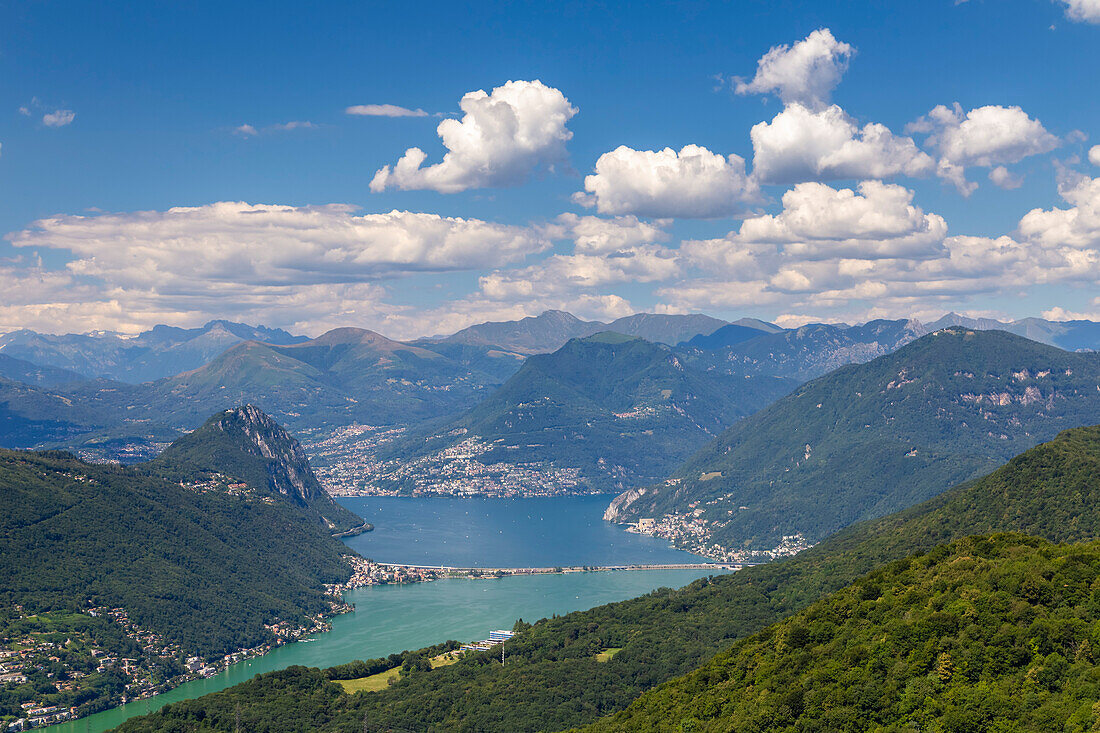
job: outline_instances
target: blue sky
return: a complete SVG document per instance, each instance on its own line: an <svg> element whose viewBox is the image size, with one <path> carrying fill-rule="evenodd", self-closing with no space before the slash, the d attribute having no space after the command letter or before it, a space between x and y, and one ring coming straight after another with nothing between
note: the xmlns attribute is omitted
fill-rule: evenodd
<svg viewBox="0 0 1100 733"><path fill-rule="evenodd" d="M785 322L933 316L951 310L1004 317L1100 315L1100 147L1100 94L1100 4L1095 0L973 0L963 3L815 3L771 2L635 4L401 3L7 3L0 8L0 230L0 329L136 331L162 321L187 325L222 316L316 333L335 325L359 325L405 338L558 307L604 319L643 310L756 316ZM411 147L425 153L419 169L370 185ZM348 115L355 105L395 105L423 116ZM453 119L452 162L437 168L448 148L436 127ZM467 109L459 100L479 89L491 96Z"/></svg>

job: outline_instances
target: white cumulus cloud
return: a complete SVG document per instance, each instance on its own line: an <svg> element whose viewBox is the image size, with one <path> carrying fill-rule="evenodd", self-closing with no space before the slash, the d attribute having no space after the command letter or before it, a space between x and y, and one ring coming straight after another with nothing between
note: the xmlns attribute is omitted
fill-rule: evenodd
<svg viewBox="0 0 1100 733"><path fill-rule="evenodd" d="M540 298L627 282L651 282L669 279L678 273L679 267L675 252L652 244L619 251L609 256L581 254L552 256L534 265L517 269L496 271L480 278L481 289L485 296L497 300L521 300L527 298Z"/></svg>
<svg viewBox="0 0 1100 733"><path fill-rule="evenodd" d="M1091 163L1096 166L1100 167L1100 145L1096 145L1089 149L1088 158Z"/></svg>
<svg viewBox="0 0 1100 733"><path fill-rule="evenodd" d="M758 192L755 183L746 175L744 159L736 155L723 156L696 145L687 145L678 152L670 148L657 151L637 150L623 146L600 156L595 167L595 174L585 177L585 189L591 196L598 211L604 214L627 214L659 218L710 218L730 215L744 210L747 202L755 200Z"/></svg>
<svg viewBox="0 0 1100 733"><path fill-rule="evenodd" d="M1013 173L1004 166L997 166L990 171L989 176L990 181L1002 189L1010 190L1019 188L1023 183L1023 177Z"/></svg>
<svg viewBox="0 0 1100 733"><path fill-rule="evenodd" d="M1059 193L1066 202L1070 204L1070 208L1035 209L1027 213L1020 221L1019 232L1026 239L1037 243L1046 248L1062 248L1076 250L1078 257L1084 256L1096 266L1095 274L1100 280L1100 178L1089 178L1085 176L1075 176L1059 184Z"/></svg>
<svg viewBox="0 0 1100 733"><path fill-rule="evenodd" d="M575 242L575 252L579 254L608 254L643 244L661 241L669 237L663 227L670 222L662 220L652 223L641 220L634 216L623 216L608 218L593 216L580 216L570 213L564 213L545 229L546 236L553 239L570 238Z"/></svg>
<svg viewBox="0 0 1100 733"><path fill-rule="evenodd" d="M448 151L440 163L423 166L428 156L421 148L409 148L394 166L386 166L378 170L370 184L373 193L394 187L405 190L427 189L445 193L453 193L473 188L509 186L523 183L539 165L551 166L566 159L565 143L573 136L565 125L578 112L560 91L541 81L510 81L488 93L482 90L467 93L459 103L464 115L460 120L446 119L439 124L437 132Z"/></svg>
<svg viewBox="0 0 1100 733"><path fill-rule="evenodd" d="M776 215L766 215L744 220L737 237L744 242L781 244L788 255L809 259L834 258L920 258L933 256L941 251L947 227L943 217L926 213L912 204L913 192L899 185L866 180L858 185L858 192L851 189L834 189L824 184L811 182L799 184L783 195L783 211Z"/></svg>
<svg viewBox="0 0 1100 733"><path fill-rule="evenodd" d="M216 317L266 323L314 334L336 325L363 324L401 337L437 332L438 324L475 316L477 310L424 309L389 302L388 280L459 270L480 271L519 261L550 246L540 228L502 225L484 221L402 211L359 215L348 205L302 207L220 202L211 205L155 211L55 217L40 220L7 237L15 246L30 250L54 249L72 257L64 267L44 270L38 257L26 257L0 264L0 331L24 326L46 331L108 329L132 334L159 323L198 324ZM507 304L495 303L489 310L502 308Z"/></svg>
<svg viewBox="0 0 1100 733"><path fill-rule="evenodd" d="M920 150L911 138L894 135L885 125L870 123L861 127L836 104L816 111L800 103L792 103L770 122L761 122L751 128L750 135L754 149L753 176L764 183L792 183L803 181L894 177L899 175L922 176L932 172L934 165L932 158Z"/></svg>
<svg viewBox="0 0 1100 733"><path fill-rule="evenodd" d="M517 260L547 247L547 241L530 229L481 221L402 211L379 214L353 215L354 207L343 205L296 207L235 202L220 202L198 207L178 207L167 210L86 216L59 216L35 221L29 228L8 237L15 246L67 250L74 256L67 269L74 274L96 277L108 283L128 287L156 287L166 291L205 288L212 283L260 285L360 281L419 271L444 271L480 268Z"/></svg>
<svg viewBox="0 0 1100 733"><path fill-rule="evenodd" d="M739 94L764 93L776 93L785 104L800 103L809 106L823 105L847 68L853 49L849 44L838 41L827 27L812 32L806 38L791 45L780 45L773 47L759 60L756 74L751 81L735 79L735 91Z"/></svg>
<svg viewBox="0 0 1100 733"><path fill-rule="evenodd" d="M232 129L233 133L242 137L247 138L256 136L266 133L286 132L301 129L314 129L318 127L314 122L296 120L283 123L275 123L259 128L251 124L242 124Z"/></svg>
<svg viewBox="0 0 1100 733"><path fill-rule="evenodd" d="M910 125L911 131L931 133L927 143L938 151L937 175L953 184L961 194L968 196L978 185L966 179L965 170L969 166L991 167L1018 162L1027 157L1051 151L1060 144L1059 139L1047 131L1039 121L1031 118L1021 108L990 105L976 108L964 113L960 105L956 103L950 108L940 104L925 117Z"/></svg>
<svg viewBox="0 0 1100 733"><path fill-rule="evenodd" d="M1061 0L1066 7L1066 13L1067 17L1073 20L1094 23L1100 23L1100 0Z"/></svg>

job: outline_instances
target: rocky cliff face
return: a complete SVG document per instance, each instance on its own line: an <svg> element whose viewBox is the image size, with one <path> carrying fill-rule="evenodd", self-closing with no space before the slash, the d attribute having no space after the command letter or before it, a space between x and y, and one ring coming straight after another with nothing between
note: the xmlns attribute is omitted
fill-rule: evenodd
<svg viewBox="0 0 1100 733"><path fill-rule="evenodd" d="M310 466L307 458L299 443L268 415L253 405L246 405L225 411L216 417L214 428L223 432L238 444L250 452L269 460L267 467L270 489L286 496L297 503L308 504L325 494Z"/></svg>
<svg viewBox="0 0 1100 733"><path fill-rule="evenodd" d="M616 496L611 502L603 514L603 520L613 522L621 522L626 521L628 507L646 493L646 488L631 489Z"/></svg>
<svg viewBox="0 0 1100 733"><path fill-rule="evenodd" d="M362 525L362 519L338 504L326 493L311 468L307 457L297 440L262 410L250 404L223 411L213 416L201 427L176 441L149 465L180 480L200 480L212 474L228 476L245 483L252 491L284 498L337 533Z"/></svg>

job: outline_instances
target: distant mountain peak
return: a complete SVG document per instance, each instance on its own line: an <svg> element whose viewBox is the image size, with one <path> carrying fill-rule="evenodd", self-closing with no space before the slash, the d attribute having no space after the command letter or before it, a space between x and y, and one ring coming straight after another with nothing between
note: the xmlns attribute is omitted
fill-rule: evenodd
<svg viewBox="0 0 1100 733"><path fill-rule="evenodd" d="M599 332L612 331L667 345L674 345L699 334L709 334L726 325L725 321L700 314L667 314L639 313L617 319L610 323L583 320L568 312L557 310L548 310L535 317L527 317L514 321L481 323L468 327L439 340L447 342L497 346L525 354L553 352L572 339L586 337Z"/></svg>
<svg viewBox="0 0 1100 733"><path fill-rule="evenodd" d="M573 314L566 311L555 309L549 309L544 311L534 318L545 319L551 319L572 322L582 322L582 320Z"/></svg>
<svg viewBox="0 0 1100 733"><path fill-rule="evenodd" d="M400 343L392 340L374 331L355 327L339 327L328 331L307 343L318 345L349 344L356 344L401 345Z"/></svg>

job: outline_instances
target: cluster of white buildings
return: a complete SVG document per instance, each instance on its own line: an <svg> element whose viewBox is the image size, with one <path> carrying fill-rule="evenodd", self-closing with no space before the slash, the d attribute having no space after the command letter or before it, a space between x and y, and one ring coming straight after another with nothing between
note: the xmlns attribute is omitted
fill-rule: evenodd
<svg viewBox="0 0 1100 733"><path fill-rule="evenodd" d="M731 549L710 540L713 529L723 525L712 522L704 517L704 510L696 502L689 506L691 511L684 513L668 513L659 518L642 518L629 526L628 531L651 535L667 539L677 548L721 562L742 563L760 563L794 555L812 546L801 533L784 536L774 548L763 550Z"/></svg>
<svg viewBox="0 0 1100 733"><path fill-rule="evenodd" d="M58 723L73 719L76 715L75 708L64 708L56 706L39 706L34 702L22 704L24 717L18 719L8 724L7 731L23 731Z"/></svg>
<svg viewBox="0 0 1100 733"><path fill-rule="evenodd" d="M417 495L524 497L569 495L589 492L578 469L556 467L543 462L483 462L480 458L490 451L529 448L535 446L506 446L502 442L484 443L475 436L429 455L406 461L391 461L380 466L376 477L362 493L388 494L409 493Z"/></svg>
<svg viewBox="0 0 1100 733"><path fill-rule="evenodd" d="M491 649L495 646L502 644L515 636L515 632L504 630L495 630L490 632L488 639L468 643L461 645L460 651L486 651Z"/></svg>

